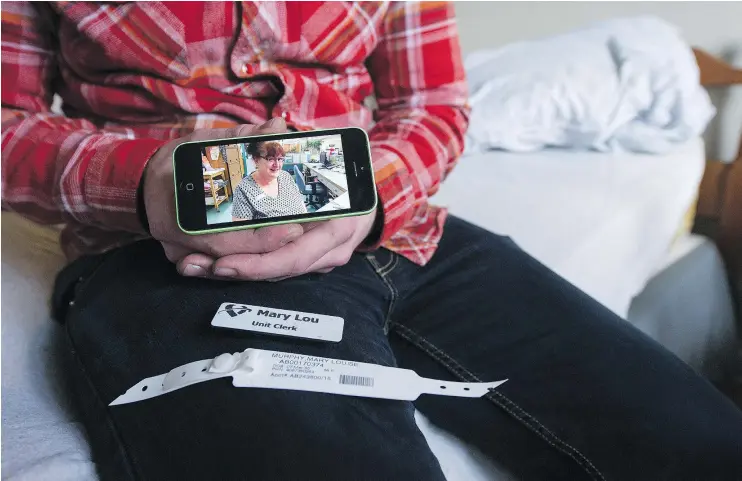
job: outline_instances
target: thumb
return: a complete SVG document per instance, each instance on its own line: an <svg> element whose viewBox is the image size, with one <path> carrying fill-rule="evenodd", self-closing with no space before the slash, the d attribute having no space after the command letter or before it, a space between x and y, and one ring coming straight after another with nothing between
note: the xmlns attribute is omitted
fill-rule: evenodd
<svg viewBox="0 0 742 481"><path fill-rule="evenodd" d="M287 131L287 127L286 123L284 119L280 117L276 117L269 120L261 125L257 127L256 133L262 134L277 133L283 133Z"/></svg>
<svg viewBox="0 0 742 481"><path fill-rule="evenodd" d="M253 125L246 125L242 124L244 125L239 125L230 129L229 130L229 137L243 137L257 134L260 130L260 127Z"/></svg>

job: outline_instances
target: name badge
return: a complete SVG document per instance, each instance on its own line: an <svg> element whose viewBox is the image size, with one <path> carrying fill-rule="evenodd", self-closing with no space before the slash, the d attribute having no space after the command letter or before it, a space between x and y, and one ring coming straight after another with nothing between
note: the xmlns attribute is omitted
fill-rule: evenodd
<svg viewBox="0 0 742 481"><path fill-rule="evenodd" d="M259 306L231 303L223 303L212 320L211 326L270 334L333 342L341 342L344 326L344 318L327 315Z"/></svg>

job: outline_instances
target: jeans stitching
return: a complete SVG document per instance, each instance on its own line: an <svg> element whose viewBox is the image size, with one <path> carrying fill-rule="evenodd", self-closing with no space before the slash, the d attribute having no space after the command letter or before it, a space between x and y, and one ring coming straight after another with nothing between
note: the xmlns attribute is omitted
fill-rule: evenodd
<svg viewBox="0 0 742 481"><path fill-rule="evenodd" d="M373 254L366 254L366 257L369 263L371 264L372 268L376 274L379 274L380 269L381 269L380 265Z"/></svg>
<svg viewBox="0 0 742 481"><path fill-rule="evenodd" d="M366 257L376 273L389 290L391 296L385 320L384 319L383 332L388 335L391 315L399 293L387 275L391 270L384 274L380 265L373 254L367 254ZM395 262L391 269L393 269L396 264L397 255L393 255Z"/></svg>
<svg viewBox="0 0 742 481"><path fill-rule="evenodd" d="M605 481L605 478L592 462L578 450L560 438L514 402L501 393L492 390L485 395L492 402L502 408L516 419L527 426L551 446L570 457L579 465L594 479L600 479ZM482 382L476 375L469 371L449 355L410 328L395 322L391 325L398 329L401 336L411 342L445 366L463 380Z"/></svg>
<svg viewBox="0 0 742 481"><path fill-rule="evenodd" d="M382 272L386 270L395 260L395 256L393 255L391 255L389 260L388 261L384 266L379 268L379 271Z"/></svg>
<svg viewBox="0 0 742 481"><path fill-rule="evenodd" d="M391 317L394 307L399 296L398 291L392 280L387 276L392 272L396 266L398 262L398 256L394 254L394 262L391 266L384 274L380 274L385 283L386 282L388 286L392 292L392 298L389 306L387 318L385 322L383 330L384 330L385 334L388 334L391 323Z"/></svg>
<svg viewBox="0 0 742 481"><path fill-rule="evenodd" d="M398 263L399 259L399 256L395 254L392 254L392 258L388 264L380 270L380 274L386 276L390 274L396 267Z"/></svg>

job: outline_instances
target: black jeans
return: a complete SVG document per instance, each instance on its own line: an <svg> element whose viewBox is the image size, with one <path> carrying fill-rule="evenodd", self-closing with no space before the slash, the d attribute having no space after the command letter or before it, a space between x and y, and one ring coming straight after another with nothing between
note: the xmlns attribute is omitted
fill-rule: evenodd
<svg viewBox="0 0 742 481"><path fill-rule="evenodd" d="M450 217L439 249L430 264L422 268L386 250L353 257L349 264L326 275L308 275L276 283L221 282L180 277L153 240L124 247L103 256L79 260L60 275L55 296L58 316L66 322L75 384L94 455L104 479L191 480L443 480L443 474L414 420L413 403L295 391L234 388L228 378L202 383L143 402L108 408L107 404L139 380L190 362L252 347L406 367L430 378L471 381L511 380L481 399L468 399L422 395L414 405L434 423L480 449L523 480L742 480L742 413L675 356L531 258L510 241ZM227 301L341 316L346 322L342 343L322 343L221 330L209 326L219 304Z"/></svg>

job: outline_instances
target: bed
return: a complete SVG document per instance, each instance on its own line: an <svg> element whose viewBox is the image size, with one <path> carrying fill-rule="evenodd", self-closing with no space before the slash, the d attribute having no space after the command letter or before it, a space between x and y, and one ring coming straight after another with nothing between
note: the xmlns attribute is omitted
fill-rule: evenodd
<svg viewBox="0 0 742 481"><path fill-rule="evenodd" d="M687 234L677 237L687 211L693 205L704 162L702 140L695 139L666 156L610 156L594 153L544 152L525 154L494 152L464 158L434 200L449 207L452 213L511 237L534 256L657 339L701 371L713 377L720 372L734 328L730 299L725 289L723 269L715 247L705 239ZM54 275L64 261L57 245L55 231L35 226L12 214L2 214L2 388L2 464L4 480L95 480L95 473L83 432L62 388L54 354L62 329L49 318L47 303ZM418 413L417 420L450 481L511 480L495 463L438 428ZM706 306L699 309L667 309L668 299L683 291L688 306ZM482 190L470 187L477 182L490 193L487 205L468 193ZM693 282L704 269L704 290Z"/></svg>
<svg viewBox="0 0 742 481"><path fill-rule="evenodd" d="M685 215L693 208L705 163L703 139L694 138L664 155L650 155L627 153L606 153L550 149L529 153L494 151L464 156L433 199L438 204L448 206L452 213L481 226L512 237L520 246L562 276L623 317L627 316L631 299L643 289L646 282L684 226ZM484 202L480 193L486 193Z"/></svg>
<svg viewBox="0 0 742 481"><path fill-rule="evenodd" d="M433 201L449 207L452 213L495 232L509 235L529 253L667 347L701 373L712 379L723 376L735 336L734 316L723 265L716 247L708 239L691 234L688 227L704 167L704 148L701 138L694 138L661 156L623 155L555 150L519 154L494 151L464 156ZM14 481L88 481L97 479L84 431L62 385L56 354L62 337L61 327L49 318L48 300L55 274L65 262L58 247L56 231L36 226L12 214L2 213L2 478ZM435 426L417 412L416 418L449 481L510 481L514 479L493 461ZM471 193L484 191L489 193L486 203Z"/></svg>

